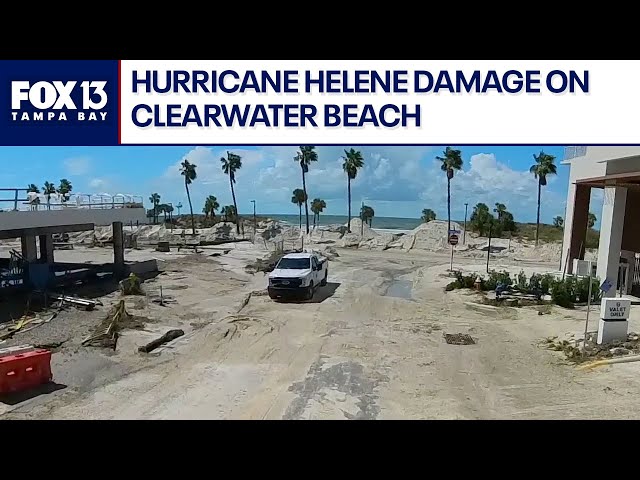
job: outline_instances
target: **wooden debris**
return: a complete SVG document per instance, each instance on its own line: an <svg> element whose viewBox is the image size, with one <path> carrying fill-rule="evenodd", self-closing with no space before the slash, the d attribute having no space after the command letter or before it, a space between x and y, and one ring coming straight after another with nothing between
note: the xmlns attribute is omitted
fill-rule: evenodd
<svg viewBox="0 0 640 480"><path fill-rule="evenodd" d="M74 297L56 294L49 294L49 297L60 302L61 305L67 303L77 307L82 308L88 311L92 310L98 305L102 305L100 301L76 297Z"/></svg>
<svg viewBox="0 0 640 480"><path fill-rule="evenodd" d="M174 340L184 335L184 331L180 329L171 330L166 333L159 338L145 345L138 348L138 351L142 353L149 353L162 345Z"/></svg>
<svg viewBox="0 0 640 480"><path fill-rule="evenodd" d="M87 346L96 346L112 348L115 350L117 343L119 324L129 314L126 312L124 300L120 300L111 318L107 317L107 321L103 322L95 333L89 336L82 341L82 345Z"/></svg>

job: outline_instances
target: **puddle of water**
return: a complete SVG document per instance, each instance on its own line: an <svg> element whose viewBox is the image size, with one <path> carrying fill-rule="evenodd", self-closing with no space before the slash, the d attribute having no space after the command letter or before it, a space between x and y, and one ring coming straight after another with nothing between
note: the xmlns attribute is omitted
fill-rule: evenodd
<svg viewBox="0 0 640 480"><path fill-rule="evenodd" d="M386 296L388 296L406 299L412 299L412 281L406 280L393 280L390 284L385 293Z"/></svg>

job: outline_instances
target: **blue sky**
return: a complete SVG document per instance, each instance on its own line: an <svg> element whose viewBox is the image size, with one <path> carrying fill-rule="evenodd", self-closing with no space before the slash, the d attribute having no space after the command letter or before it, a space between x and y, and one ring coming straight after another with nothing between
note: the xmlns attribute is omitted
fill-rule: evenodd
<svg viewBox="0 0 640 480"><path fill-rule="evenodd" d="M122 146L118 147L0 147L0 188L25 187L29 182L41 186L47 180L56 183L64 176L72 181L76 193L118 193L142 195L147 203L151 192L159 192L163 202L188 204L184 187L178 168L180 161L185 157L197 165L198 177L192 188L194 211L201 212L205 196L213 194L223 206L232 203L228 179L221 171L219 158L229 149L243 157L243 167L237 176L236 192L240 213L252 211L250 200L256 199L258 213L297 213L297 207L290 203L292 190L301 186L300 168L292 159L298 147L276 146L254 147ZM535 221L536 181L528 171L533 161L533 154L542 150L557 157L558 173L543 190L541 217L547 223L556 215L564 216L569 167L560 164L564 148L555 146L462 146L464 165L452 181L452 217L461 219L464 215L464 203L469 202L469 211L478 201L492 205L498 202L505 203L518 221ZM433 208L439 218L446 218L446 178L435 158L445 147L387 146L353 146L363 152L365 165L352 185L353 209L363 200L374 208L377 216L419 217L422 208ZM310 198L320 197L327 201L327 214L346 214L347 180L340 164L345 146L318 146L319 161L311 167L306 184ZM601 208L596 194L591 207L598 217Z"/></svg>

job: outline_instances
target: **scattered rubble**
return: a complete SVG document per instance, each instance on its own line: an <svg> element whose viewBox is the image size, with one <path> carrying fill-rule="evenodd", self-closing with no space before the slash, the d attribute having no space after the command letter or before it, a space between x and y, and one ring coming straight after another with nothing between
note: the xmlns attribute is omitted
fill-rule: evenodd
<svg viewBox="0 0 640 480"><path fill-rule="evenodd" d="M629 333L626 342L619 341L608 344L598 345L596 342L596 333L589 333L587 337L586 349L583 350L583 339L565 339L559 340L558 337L548 337L540 342L541 346L550 350L563 352L567 359L575 363L624 356L632 354L640 354L640 336L636 333Z"/></svg>

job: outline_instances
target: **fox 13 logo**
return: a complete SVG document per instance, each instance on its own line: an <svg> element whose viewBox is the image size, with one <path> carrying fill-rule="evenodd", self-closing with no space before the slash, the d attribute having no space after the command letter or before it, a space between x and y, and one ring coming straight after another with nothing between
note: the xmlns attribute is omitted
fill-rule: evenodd
<svg viewBox="0 0 640 480"><path fill-rule="evenodd" d="M28 81L11 81L11 120L16 123L27 122L43 123L50 122L74 122L100 123L107 120L107 110L108 96L105 91L106 81L66 81L38 81L33 83Z"/></svg>

